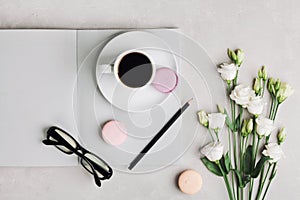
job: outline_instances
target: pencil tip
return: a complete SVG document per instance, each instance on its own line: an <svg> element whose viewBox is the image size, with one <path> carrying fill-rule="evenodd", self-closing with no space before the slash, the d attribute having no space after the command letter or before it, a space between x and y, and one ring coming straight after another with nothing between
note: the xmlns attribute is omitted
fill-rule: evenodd
<svg viewBox="0 0 300 200"><path fill-rule="evenodd" d="M189 100L188 101L189 104L192 102L193 98L192 98Z"/></svg>

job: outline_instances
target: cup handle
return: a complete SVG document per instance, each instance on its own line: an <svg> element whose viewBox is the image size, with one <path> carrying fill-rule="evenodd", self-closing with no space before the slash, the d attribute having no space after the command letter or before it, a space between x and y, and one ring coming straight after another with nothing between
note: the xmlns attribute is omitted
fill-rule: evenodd
<svg viewBox="0 0 300 200"><path fill-rule="evenodd" d="M101 64L103 65L98 65L98 69L99 68L101 73L113 73L113 65L111 64Z"/></svg>

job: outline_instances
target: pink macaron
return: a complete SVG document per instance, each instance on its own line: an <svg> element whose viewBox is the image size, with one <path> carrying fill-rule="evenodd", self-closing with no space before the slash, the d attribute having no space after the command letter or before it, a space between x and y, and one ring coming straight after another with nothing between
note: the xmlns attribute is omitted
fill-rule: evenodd
<svg viewBox="0 0 300 200"><path fill-rule="evenodd" d="M176 73L176 72L169 68L165 67L160 67L162 68L157 69L156 72L154 79L152 82L152 84L157 91L164 93L169 93L173 91L176 87L178 83L178 77Z"/></svg>
<svg viewBox="0 0 300 200"><path fill-rule="evenodd" d="M121 122L113 120L112 120L105 123L102 129L102 137L106 143L107 143L111 145L116 146L123 144L127 138L127 133L125 127Z"/></svg>

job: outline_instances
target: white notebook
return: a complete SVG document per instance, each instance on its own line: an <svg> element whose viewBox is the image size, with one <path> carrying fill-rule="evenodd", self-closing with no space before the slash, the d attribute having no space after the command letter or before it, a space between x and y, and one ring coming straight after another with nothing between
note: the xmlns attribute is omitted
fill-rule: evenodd
<svg viewBox="0 0 300 200"><path fill-rule="evenodd" d="M46 146L41 142L45 137L45 129L53 125L61 126L70 133L77 139L76 113L74 107L76 107L76 98L77 74L78 67L88 52L96 45L122 30L12 30L0 30L0 166L66 166L79 165L75 156L69 156L60 152L54 147ZM152 30L158 32L162 37L165 29Z"/></svg>
<svg viewBox="0 0 300 200"><path fill-rule="evenodd" d="M1 30L0 33L0 105L0 166L48 166L73 165L77 164L76 159L50 150L43 145L41 141L45 136L44 129L54 124L61 125L70 131L75 132L72 100L73 90L77 72L76 63L76 31L62 30Z"/></svg>

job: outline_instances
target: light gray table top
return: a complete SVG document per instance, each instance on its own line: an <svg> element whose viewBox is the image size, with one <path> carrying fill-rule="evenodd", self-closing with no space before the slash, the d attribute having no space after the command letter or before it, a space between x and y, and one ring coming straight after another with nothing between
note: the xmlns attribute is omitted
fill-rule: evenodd
<svg viewBox="0 0 300 200"><path fill-rule="evenodd" d="M300 96L298 92L300 83L298 76L299 71L298 56L300 49L300 2L295 0L289 1L233 1L210 1L194 0L188 1L172 0L152 1L130 0L126 1L96 0L87 1L81 0L48 0L42 1L0 0L0 28L133 28L178 27L186 34L193 38L205 48L213 60L217 63L223 62L226 58L226 49L240 47L246 52L246 58L242 75L245 81L250 81L249 75L254 76L257 68L264 64L268 65L270 73L274 76L289 82L296 90L295 94L284 104L279 112L278 123L286 125L288 132L288 139L283 148L285 152L285 158L281 161L278 176L271 187L272 193L269 194L269 199L298 199L300 195L299 187L300 183L300 162L296 154L300 152L298 128L296 120L300 117L298 104ZM204 168L198 157L200 138L197 138L192 146L182 159L186 161L185 166L172 166L152 174L130 175L116 172L114 179L105 183L103 188L99 189L95 187L90 176L79 167L49 168L0 168L0 199L75 199L142 199L204 199L224 199L226 192L222 181L211 174ZM203 189L200 193L190 196L182 194L177 188L175 183L177 174L186 168L194 168L202 174L204 181Z"/></svg>

